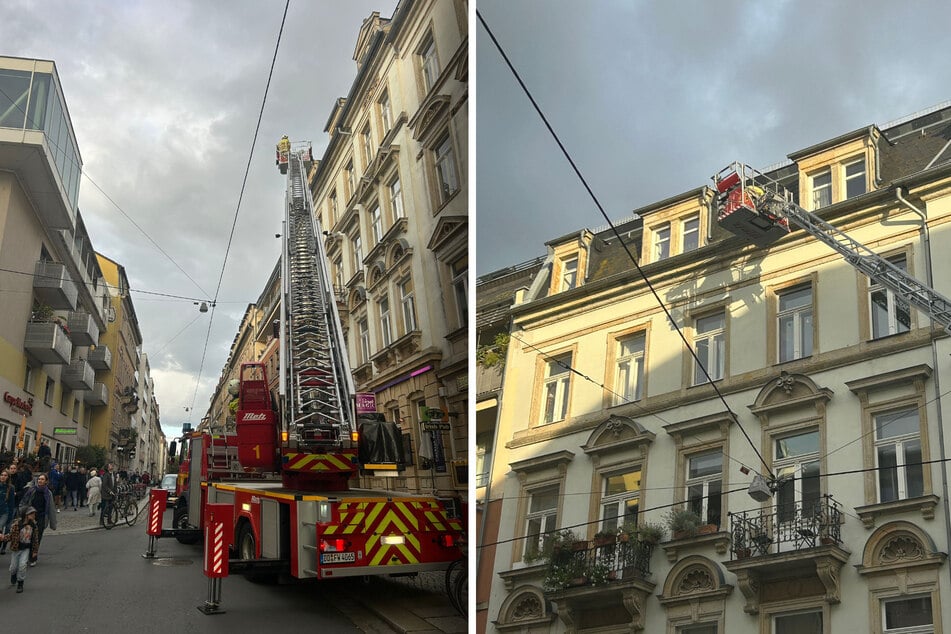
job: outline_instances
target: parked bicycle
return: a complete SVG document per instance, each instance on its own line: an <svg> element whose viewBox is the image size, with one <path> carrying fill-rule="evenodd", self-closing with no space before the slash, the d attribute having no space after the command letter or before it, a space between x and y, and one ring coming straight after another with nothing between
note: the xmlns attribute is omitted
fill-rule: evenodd
<svg viewBox="0 0 951 634"><path fill-rule="evenodd" d="M465 618L467 614L468 604L468 559L466 555L465 540L460 543L463 553L463 557L451 563L446 570L445 577L445 586L447 594L453 607Z"/></svg>
<svg viewBox="0 0 951 634"><path fill-rule="evenodd" d="M118 485L115 499L112 502L111 508L104 518L104 526L107 530L111 530L114 526L123 521L129 526L133 526L138 518L137 492L134 485L122 483Z"/></svg>

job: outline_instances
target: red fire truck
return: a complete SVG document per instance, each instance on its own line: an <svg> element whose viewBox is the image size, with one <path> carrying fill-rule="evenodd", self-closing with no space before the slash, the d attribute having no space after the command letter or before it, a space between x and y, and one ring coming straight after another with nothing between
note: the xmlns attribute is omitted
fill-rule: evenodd
<svg viewBox="0 0 951 634"><path fill-rule="evenodd" d="M413 573L443 569L461 556L462 521L449 508L449 500L388 490L359 489L351 486L358 473L386 478L398 475L404 463L400 428L374 411L359 411L327 263L306 184L311 154L310 144L293 144L288 152L283 242L281 310L279 329L280 374L277 389L272 391L264 363L244 363L229 390L238 400L234 432L195 431L185 435L173 529L162 533L190 544L201 539L206 503L227 504L233 509L234 547L230 570L255 575L289 574L297 579Z"/></svg>

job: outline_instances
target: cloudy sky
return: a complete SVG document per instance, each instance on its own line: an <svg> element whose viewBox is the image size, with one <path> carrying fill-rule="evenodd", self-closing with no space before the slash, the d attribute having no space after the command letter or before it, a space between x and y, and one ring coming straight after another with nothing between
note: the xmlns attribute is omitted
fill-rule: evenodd
<svg viewBox="0 0 951 634"><path fill-rule="evenodd" d="M126 267L152 372L164 430L170 439L180 433L182 422L197 422L204 413L246 306L256 301L278 257L285 181L274 165L274 144L285 132L294 140L312 140L318 157L328 142L323 128L336 98L347 94L357 71L352 56L361 22L374 11L391 17L396 0L296 0L291 2L256 145L251 156L252 142L285 5L281 0L124 1L5 0L0 29L0 55L49 59L55 61L84 164L79 204L95 249ZM150 291L197 299L219 298L216 310L202 314L190 299L167 299L135 291ZM219 291L218 286L249 155L251 167Z"/></svg>
<svg viewBox="0 0 951 634"><path fill-rule="evenodd" d="M613 220L629 216L632 210L708 183L711 175L735 159L761 168L783 160L789 153L870 124L882 124L951 99L951 70L947 48L951 2L924 0L905 3L877 0L839 2L726 0L612 1L478 0L480 12ZM476 29L477 61L477 273L483 274L545 254L544 242L584 227L597 228L605 223L480 25Z"/></svg>

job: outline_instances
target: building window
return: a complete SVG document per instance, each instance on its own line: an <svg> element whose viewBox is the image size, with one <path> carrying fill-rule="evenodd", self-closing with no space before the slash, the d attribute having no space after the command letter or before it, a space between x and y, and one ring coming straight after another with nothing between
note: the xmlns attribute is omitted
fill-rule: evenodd
<svg viewBox="0 0 951 634"><path fill-rule="evenodd" d="M412 279L408 277L398 283L399 290L404 330L404 335L417 329L414 290Z"/></svg>
<svg viewBox="0 0 951 634"><path fill-rule="evenodd" d="M374 244L378 244L382 240L383 234L382 216L379 204L374 204L374 205L370 212L371 228L374 240Z"/></svg>
<svg viewBox="0 0 951 634"><path fill-rule="evenodd" d="M534 490L530 493L529 498L528 512L526 516L525 533L525 547L523 553L523 560L531 561L537 558L539 553L543 552L546 540L556 529L559 486L555 485Z"/></svg>
<svg viewBox="0 0 951 634"><path fill-rule="evenodd" d="M439 203L442 204L449 200L459 189L454 156L450 136L446 133L435 146L434 157L434 162L439 199Z"/></svg>
<svg viewBox="0 0 951 634"><path fill-rule="evenodd" d="M75 423L79 421L80 411L80 401L78 398L74 400L73 406L72 419Z"/></svg>
<svg viewBox="0 0 951 634"><path fill-rule="evenodd" d="M723 455L721 449L687 457L686 500L688 509L696 513L704 524L713 524L720 527L722 506L721 501Z"/></svg>
<svg viewBox="0 0 951 634"><path fill-rule="evenodd" d="M872 337L874 339L896 334L909 332L911 321L909 304L895 295L892 291L879 284L870 281L869 292L869 300L871 315ZM907 270L906 260L904 256L893 257L887 260L903 271Z"/></svg>
<svg viewBox="0 0 951 634"><path fill-rule="evenodd" d="M28 363L27 364L25 370L24 382L23 387L25 391L29 394L33 395L33 388L35 381L35 372L33 367Z"/></svg>
<svg viewBox="0 0 951 634"><path fill-rule="evenodd" d="M403 207L400 178L396 176L390 183L388 187L390 196L392 215L393 213L394 222L398 219L405 217L405 213Z"/></svg>
<svg viewBox="0 0 951 634"><path fill-rule="evenodd" d="M60 413L65 416L69 415L68 414L68 405L70 404L70 400L67 396L65 387L61 395L60 408Z"/></svg>
<svg viewBox="0 0 951 634"><path fill-rule="evenodd" d="M355 178L352 158L346 165L344 169L345 173L346 187L346 197L348 201L355 194L354 178Z"/></svg>
<svg viewBox="0 0 951 634"><path fill-rule="evenodd" d="M381 127L384 137L392 127L392 111L388 91L384 90L378 102L380 114Z"/></svg>
<svg viewBox="0 0 951 634"><path fill-rule="evenodd" d="M813 348L813 329L812 286L808 285L780 293L778 300L778 307L777 324L779 336L779 361L784 362L810 356Z"/></svg>
<svg viewBox="0 0 951 634"><path fill-rule="evenodd" d="M706 623L700 624L678 627L677 634L719 634L718 624L714 623Z"/></svg>
<svg viewBox="0 0 951 634"><path fill-rule="evenodd" d="M919 415L916 409L874 415L876 465L878 469L878 480L879 502L885 502L916 497L923 495L924 487Z"/></svg>
<svg viewBox="0 0 951 634"><path fill-rule="evenodd" d="M365 318L359 320L358 324L360 340L360 344L359 357L361 365L367 363L370 357L370 340L368 322L369 321Z"/></svg>
<svg viewBox="0 0 951 634"><path fill-rule="evenodd" d="M55 381L51 378L47 377L45 386L44 397L44 403L49 406L52 406L55 389Z"/></svg>
<svg viewBox="0 0 951 634"><path fill-rule="evenodd" d="M845 181L846 199L852 198L860 195L866 193L866 177L865 160L863 158L858 160L844 165Z"/></svg>
<svg viewBox="0 0 951 634"><path fill-rule="evenodd" d="M832 204L832 182L831 169L828 168L812 176L812 206L813 210L817 210Z"/></svg>
<svg viewBox="0 0 951 634"><path fill-rule="evenodd" d="M664 260L670 257L670 225L666 224L653 230L653 262Z"/></svg>
<svg viewBox="0 0 951 634"><path fill-rule="evenodd" d="M773 623L772 634L824 634L822 610L810 610L800 612L780 614L776 614L772 618Z"/></svg>
<svg viewBox="0 0 951 634"><path fill-rule="evenodd" d="M457 316L460 327L467 325L468 311L467 303L468 297L468 277L467 258L463 257L458 260L450 264L451 285L456 306Z"/></svg>
<svg viewBox="0 0 951 634"><path fill-rule="evenodd" d="M434 39L430 33L419 48L419 59L421 76L423 84L423 93L428 94L435 84L438 77L438 62L436 56L436 49Z"/></svg>
<svg viewBox="0 0 951 634"><path fill-rule="evenodd" d="M694 378L694 385L699 385L707 382L707 377L704 373L704 367L711 380L717 381L723 378L725 370L725 319L723 313L696 319L695 325L694 349L700 363L695 365Z"/></svg>
<svg viewBox="0 0 951 634"><path fill-rule="evenodd" d="M699 237L700 221L698 215L684 220L682 223L682 252L685 253L699 248Z"/></svg>
<svg viewBox="0 0 951 634"><path fill-rule="evenodd" d="M367 124L361 133L365 165L369 166L374 156L371 132L369 124Z"/></svg>
<svg viewBox="0 0 951 634"><path fill-rule="evenodd" d="M934 630L934 620L931 597L925 594L924 596L906 597L883 600L881 604L881 615L883 626L882 630L884 634L932 634Z"/></svg>
<svg viewBox="0 0 951 634"><path fill-rule="evenodd" d="M814 507L821 497L820 486L819 434L816 429L805 432L789 435L774 439L774 469L780 484L776 494L777 522L782 523L795 521L797 516L812 517Z"/></svg>
<svg viewBox="0 0 951 634"><path fill-rule="evenodd" d="M390 345L392 341L389 300L385 297L379 301L380 320L381 328L382 347L386 347Z"/></svg>
<svg viewBox="0 0 951 634"><path fill-rule="evenodd" d="M363 263L362 240L358 232L351 238L353 251L354 261L353 263L354 271L359 271L363 269Z"/></svg>
<svg viewBox="0 0 951 634"><path fill-rule="evenodd" d="M491 464L493 432L485 432L476 435L475 468L475 485L477 488L487 486L489 478L489 471Z"/></svg>
<svg viewBox="0 0 951 634"><path fill-rule="evenodd" d="M561 291L566 291L575 288L577 285L578 271L578 257L573 257L562 262L562 278Z"/></svg>
<svg viewBox="0 0 951 634"><path fill-rule="evenodd" d="M603 476L603 485L601 507L601 531L611 531L626 525L636 526L638 517L639 499L639 493L641 481L641 471L640 468L626 472Z"/></svg>
<svg viewBox="0 0 951 634"><path fill-rule="evenodd" d="M342 291L345 285L344 277L343 264L342 258L338 258L334 260L334 282L336 291Z"/></svg>
<svg viewBox="0 0 951 634"><path fill-rule="evenodd" d="M329 201L330 221L329 226L332 227L334 226L339 218L338 213L338 206L337 193L334 189L329 196Z"/></svg>
<svg viewBox="0 0 951 634"><path fill-rule="evenodd" d="M543 389L543 409L542 413L543 425L562 420L566 417L570 379L570 367L573 356L569 353L548 362L546 368Z"/></svg>
<svg viewBox="0 0 951 634"><path fill-rule="evenodd" d="M616 405L640 400L642 396L642 388L644 365L645 341L645 335L642 333L625 338L618 341L618 351L616 389Z"/></svg>

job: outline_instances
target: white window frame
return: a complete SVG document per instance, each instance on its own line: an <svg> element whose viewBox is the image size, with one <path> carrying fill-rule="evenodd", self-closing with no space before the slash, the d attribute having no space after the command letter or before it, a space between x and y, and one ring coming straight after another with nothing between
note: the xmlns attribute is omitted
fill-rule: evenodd
<svg viewBox="0 0 951 634"><path fill-rule="evenodd" d="M416 313L415 306L415 295L411 277L407 277L398 282L398 286L400 293L400 298L404 329L404 335L417 329Z"/></svg>
<svg viewBox="0 0 951 634"><path fill-rule="evenodd" d="M362 239L358 231L351 237L351 241L354 258L354 267L355 271L359 271L363 269L363 260Z"/></svg>
<svg viewBox="0 0 951 634"><path fill-rule="evenodd" d="M783 290L777 294L777 357L780 363L811 356L813 351L813 291L811 283ZM808 292L808 304L796 305L784 308L784 302L804 292ZM792 331L792 346L790 350L784 350L784 323L791 323Z"/></svg>
<svg viewBox="0 0 951 634"><path fill-rule="evenodd" d="M809 509L804 508L803 481L804 470L815 468L820 486L816 501L821 500L821 471L820 448L821 439L817 428L799 429L794 432L775 436L771 439L774 470L778 478L790 477L795 479L790 483L786 483L783 487L793 486L791 509L787 509L780 501L781 492L777 492L776 501L777 525L786 521L795 521L797 507L804 514L809 515ZM813 451L779 457L778 447L781 442L788 439L805 436L814 433L816 437L816 449Z"/></svg>
<svg viewBox="0 0 951 634"><path fill-rule="evenodd" d="M694 335L693 344L695 353L713 381L722 380L725 374L725 364L726 346L725 337L726 319L724 311L697 317L694 321ZM695 359L693 373L694 385L707 384L707 379ZM715 327L707 327L714 319L719 319L720 323ZM706 350L705 355L702 350Z"/></svg>
<svg viewBox="0 0 951 634"><path fill-rule="evenodd" d="M700 245L700 219L699 214L697 214L681 220L681 252L686 253L698 249ZM694 244L687 244L691 242Z"/></svg>
<svg viewBox="0 0 951 634"><path fill-rule="evenodd" d="M909 332L911 324L911 312L910 305L904 299L895 296L894 292L879 284L869 280L869 292L868 296L869 306L869 321L871 339L877 339L897 334ZM887 328L888 332L876 333L875 306L873 295L884 292L886 297ZM887 258L890 263L907 272L907 261L904 255ZM907 328L898 320L898 314L900 307L908 317L909 324Z"/></svg>
<svg viewBox="0 0 951 634"><path fill-rule="evenodd" d="M45 383L43 400L44 404L51 407L53 403L55 392L55 380L51 377L48 376Z"/></svg>
<svg viewBox="0 0 951 634"><path fill-rule="evenodd" d="M567 416L571 373L569 368L572 362L572 353L559 354L551 360L546 360L545 375L542 386L540 419L543 424L550 424L564 420Z"/></svg>
<svg viewBox="0 0 951 634"><path fill-rule="evenodd" d="M646 337L645 333L640 332L622 337L617 340L618 354L616 365L615 405L638 401L642 398L643 380L645 365ZM635 345L629 347L629 352L625 353L625 346L630 342Z"/></svg>
<svg viewBox="0 0 951 634"><path fill-rule="evenodd" d="M432 89L437 81L439 72L437 54L434 37L430 32L427 36L419 50L420 62L420 71L423 84L423 90L424 94L428 94Z"/></svg>
<svg viewBox="0 0 951 634"><path fill-rule="evenodd" d="M867 193L867 169L865 157L864 156L857 159L842 163L843 190L845 199L853 198L861 195ZM849 192L849 183L857 180L861 183L861 191L850 195ZM859 172L849 175L849 169L857 165L861 165L861 172Z"/></svg>
<svg viewBox="0 0 951 634"><path fill-rule="evenodd" d="M833 204L832 195L832 171L830 166L813 174L809 179L810 185L810 193L812 201L812 210L815 211ZM828 178L828 182L817 186L815 181L821 178L823 179Z"/></svg>
<svg viewBox="0 0 951 634"><path fill-rule="evenodd" d="M337 291L341 291L345 288L345 283L343 266L343 262L342 258L337 258L334 262L334 280Z"/></svg>
<svg viewBox="0 0 951 634"><path fill-rule="evenodd" d="M461 259L454 262L450 263L449 268L451 279L451 284L456 306L457 317L459 321L460 327L467 324L468 316L468 272L467 259Z"/></svg>
<svg viewBox="0 0 951 634"><path fill-rule="evenodd" d="M401 184L399 176L397 176L392 180L391 180L388 186L390 197L391 207L394 219L394 223L397 220L405 217L405 213L403 207Z"/></svg>
<svg viewBox="0 0 951 634"><path fill-rule="evenodd" d="M524 526L525 545L522 554L523 562L529 553L543 553L546 539L557 529L558 513L558 497L560 493L560 486L556 484L537 488L528 492L528 496ZM554 500L554 506L533 510L532 505L535 500L551 494ZM537 532L533 526L534 522L537 526ZM537 539L532 539L533 535L537 535Z"/></svg>
<svg viewBox="0 0 951 634"><path fill-rule="evenodd" d="M713 450L694 453L685 456L685 474L684 497L688 509L693 507L691 494L689 490L693 487L700 487L700 508L698 513L702 523L722 525L724 518L722 517L723 511L723 462L724 456L722 448L717 448ZM718 472L692 477L690 476L691 462L695 459L703 458L715 454L720 457L720 468ZM711 486L714 482L719 484L720 506L720 516L717 521L711 521L709 503L711 492Z"/></svg>
<svg viewBox="0 0 951 634"><path fill-rule="evenodd" d="M883 634L933 634L935 630L934 627L935 616L934 609L934 603L930 594L917 594L881 599L880 604L881 630ZM917 600L923 598L927 598L931 604L931 623L924 625L893 628L887 628L886 611L886 604L891 604Z"/></svg>
<svg viewBox="0 0 951 634"><path fill-rule="evenodd" d="M926 459L922 442L920 412L916 407L910 407L884 412L873 415L872 419L875 466L879 469L879 449L887 447L894 447L896 463L895 468L898 484L897 496L895 500L883 500L881 488L881 471L877 472L876 483L876 493L878 502L887 502L905 500L915 496L909 496L909 469L905 461L906 445L917 443L922 462ZM893 424L898 420L907 416L914 416L914 431L900 435L883 438L879 438L879 419L883 419L884 425ZM918 488L924 493L924 469L926 465L917 465L920 472L921 481Z"/></svg>
<svg viewBox="0 0 951 634"><path fill-rule="evenodd" d="M353 160L351 158L344 168L347 188L347 198L348 200L354 196L355 192L355 177Z"/></svg>
<svg viewBox="0 0 951 634"><path fill-rule="evenodd" d="M391 129L393 124L391 104L388 91L384 89L378 102L380 110L381 125L384 137Z"/></svg>
<svg viewBox="0 0 951 634"><path fill-rule="evenodd" d="M448 132L435 144L433 151L434 170L436 178L436 185L440 204L445 203L459 191L459 183L456 170L454 149L451 138Z"/></svg>
<svg viewBox="0 0 951 634"><path fill-rule="evenodd" d="M561 284L561 292L573 289L577 286L579 261L578 256L573 256L562 261Z"/></svg>
<svg viewBox="0 0 951 634"><path fill-rule="evenodd" d="M386 295L379 300L378 305L380 313L381 337L383 348L388 347L392 342L391 317L390 318L389 298Z"/></svg>
<svg viewBox="0 0 951 634"><path fill-rule="evenodd" d="M670 224L668 223L654 228L652 232L653 244L653 257L652 261L656 262L668 259L671 255L670 251L671 229Z"/></svg>
<svg viewBox="0 0 951 634"><path fill-rule="evenodd" d="M375 203L370 212L371 230L374 240L374 244L378 244L383 238L383 223L381 210L379 204Z"/></svg>
<svg viewBox="0 0 951 634"><path fill-rule="evenodd" d="M369 325L367 317L363 316L358 321L358 327L360 339L360 366L368 362L370 358L370 344Z"/></svg>
<svg viewBox="0 0 951 634"><path fill-rule="evenodd" d="M372 131L368 123L364 128L361 134L365 161L365 165L369 166L372 161L374 156L374 152L372 140Z"/></svg>
<svg viewBox="0 0 951 634"><path fill-rule="evenodd" d="M600 530L609 531L620 528L629 521L636 525L640 509L640 484L643 479L643 473L641 465L636 468L602 474L602 497L600 507ZM636 489L627 489L618 493L609 494L608 487L611 478L623 477L630 474L638 474L638 485ZM627 520L629 502L634 502L635 511L633 520Z"/></svg>

